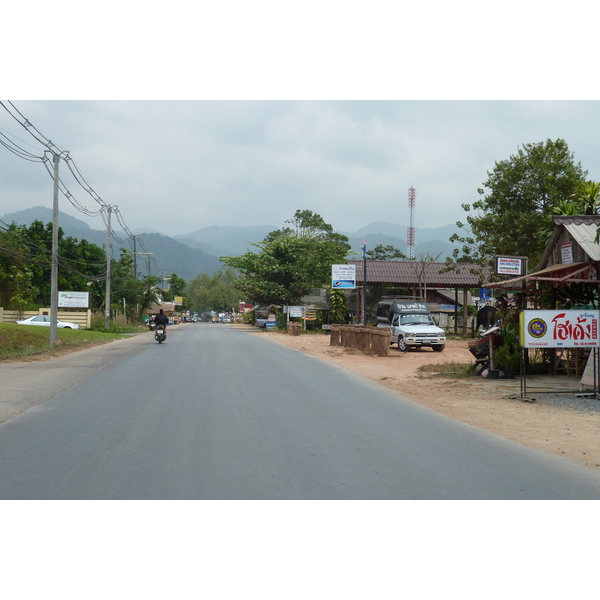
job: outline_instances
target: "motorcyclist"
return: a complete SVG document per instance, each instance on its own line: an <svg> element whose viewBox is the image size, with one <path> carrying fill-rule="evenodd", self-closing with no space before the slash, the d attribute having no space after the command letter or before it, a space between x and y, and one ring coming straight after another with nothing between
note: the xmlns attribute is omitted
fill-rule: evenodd
<svg viewBox="0 0 600 600"><path fill-rule="evenodd" d="M166 339L166 332L167 326L169 322L169 318L164 314L164 310L160 309L158 314L154 317L153 321L156 326L161 325L165 326L164 327L164 336Z"/></svg>

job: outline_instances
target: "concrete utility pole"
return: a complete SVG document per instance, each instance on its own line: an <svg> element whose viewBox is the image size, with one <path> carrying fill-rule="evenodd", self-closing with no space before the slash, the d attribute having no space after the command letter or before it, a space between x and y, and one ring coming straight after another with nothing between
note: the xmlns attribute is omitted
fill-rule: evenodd
<svg viewBox="0 0 600 600"><path fill-rule="evenodd" d="M150 277L151 273L151 261L150 257L153 256L153 253L136 253L139 255L148 257L148 277Z"/></svg>
<svg viewBox="0 0 600 600"><path fill-rule="evenodd" d="M106 255L107 253L107 273L105 298L105 320L104 325L105 329L108 329L110 324L110 315L111 293L111 267L112 249L111 234L112 236L111 227L111 214L114 207L107 206L107 226L108 234Z"/></svg>
<svg viewBox="0 0 600 600"><path fill-rule="evenodd" d="M133 235L134 252L133 250L134 271L134 277L137 282L138 277L137 268L137 237Z"/></svg>
<svg viewBox="0 0 600 600"><path fill-rule="evenodd" d="M51 304L50 327L50 347L53 347L56 342L57 336L58 286L58 215L59 211L58 206L59 176L59 165L60 157L58 153L53 153L54 171L53 211L52 243L51 266Z"/></svg>
<svg viewBox="0 0 600 600"><path fill-rule="evenodd" d="M367 326L368 322L367 307L367 258L366 253L367 243L365 238L363 242L362 250L363 262L363 325Z"/></svg>

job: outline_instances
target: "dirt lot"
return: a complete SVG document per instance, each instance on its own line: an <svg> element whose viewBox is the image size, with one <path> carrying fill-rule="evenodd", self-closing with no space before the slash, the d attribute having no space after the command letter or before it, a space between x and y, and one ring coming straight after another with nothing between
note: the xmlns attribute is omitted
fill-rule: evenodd
<svg viewBox="0 0 600 600"><path fill-rule="evenodd" d="M461 363L474 362L465 341L449 341L444 352L438 353L425 349L416 352L400 353L394 345L388 357L374 357L352 350L330 346L328 335L305 334L298 336L291 336L284 333L264 332L273 341L339 365L374 380L435 411L522 444L582 462L592 467L600 468L600 409L588 412L560 406L547 406L540 402L528 402L521 399L520 380L504 380L492 381L477 377L465 379L442 379L422 375L417 369L422 365L452 362ZM552 382L555 390L579 390L579 381L573 377L553 377ZM537 389L549 389L541 376L527 379L527 390L532 397Z"/></svg>

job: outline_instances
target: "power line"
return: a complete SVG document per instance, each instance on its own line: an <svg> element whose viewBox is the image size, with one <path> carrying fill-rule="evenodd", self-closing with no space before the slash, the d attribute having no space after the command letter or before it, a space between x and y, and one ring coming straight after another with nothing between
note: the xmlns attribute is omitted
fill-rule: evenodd
<svg viewBox="0 0 600 600"><path fill-rule="evenodd" d="M116 207L111 207L100 197L86 180L78 166L66 150L62 149L55 144L29 121L10 100L0 102L5 111L39 143L46 148L48 152L58 156L64 161L75 180L101 207L97 210L91 210L76 199L59 177L58 185L61 193L75 209L84 214L91 217L101 216L107 228L108 224L105 215L108 210L115 213L119 223L129 239L129 244L131 248L134 236L125 223L121 214ZM53 179L54 175L48 164L49 160L47 156L39 156L26 150L10 139L7 135L0 133L0 143L15 155L32 162L42 162ZM111 228L110 235L114 240L121 244L126 244ZM160 273L154 258L155 269Z"/></svg>

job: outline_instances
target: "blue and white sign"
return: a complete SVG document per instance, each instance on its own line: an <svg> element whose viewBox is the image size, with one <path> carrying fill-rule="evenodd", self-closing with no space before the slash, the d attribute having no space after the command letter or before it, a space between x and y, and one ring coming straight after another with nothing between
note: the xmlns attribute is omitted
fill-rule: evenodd
<svg viewBox="0 0 600 600"><path fill-rule="evenodd" d="M332 265L332 289L355 289L356 285L356 265L341 264L339 265Z"/></svg>

